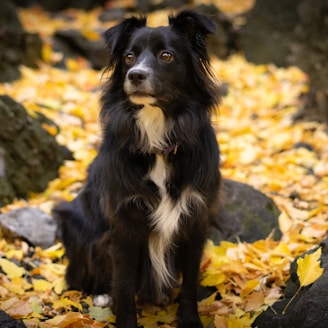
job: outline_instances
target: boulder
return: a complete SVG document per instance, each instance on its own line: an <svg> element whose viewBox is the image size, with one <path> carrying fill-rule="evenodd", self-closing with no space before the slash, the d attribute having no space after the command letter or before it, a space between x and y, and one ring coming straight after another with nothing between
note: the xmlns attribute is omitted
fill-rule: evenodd
<svg viewBox="0 0 328 328"><path fill-rule="evenodd" d="M290 64L297 66L303 70L310 77L311 89L303 98L303 104L296 118L315 119L328 124L328 68L327 64L328 52L328 42L327 38L328 28L328 22L327 18L328 8L328 2L325 0L303 0L297 9L300 20L296 27L294 32L295 38L291 46L291 53L288 59Z"/></svg>
<svg viewBox="0 0 328 328"><path fill-rule="evenodd" d="M224 191L227 201L221 212L221 216L215 221L211 230L210 238L217 244L223 240L227 240L235 242L238 237L241 241L252 242L258 239L265 239L274 229L276 238L280 237L280 232L277 219L279 211L272 200L260 192L248 185L230 180L224 180ZM55 243L57 230L57 222L37 208L29 207L11 211L7 213L0 215L0 226L6 238L19 237L29 241L30 244L37 245L44 247L48 247Z"/></svg>
<svg viewBox="0 0 328 328"><path fill-rule="evenodd" d="M55 45L54 50L58 51L63 53L63 62L65 59L80 56L85 57L90 63L93 69L99 70L105 67L107 60L107 54L105 50L105 45L104 41L100 36L99 40L89 40L84 36L82 35L80 31L74 30L57 30L54 35L54 43Z"/></svg>
<svg viewBox="0 0 328 328"><path fill-rule="evenodd" d="M310 91L301 97L302 103L295 119L317 120L328 124L328 69L326 64L328 55L328 42L327 38L328 28L327 14L328 10L328 2L324 0L277 0L273 1L261 0L256 0L255 4L251 10L245 14L246 24L239 29L240 36L240 47L248 61L258 64L266 64L270 63L284 67L293 65L298 67L308 75L310 80Z"/></svg>
<svg viewBox="0 0 328 328"><path fill-rule="evenodd" d="M37 67L37 63L41 58L42 42L40 36L35 33L26 33L23 28L17 14L17 10L13 2L8 0L1 0L0 5L0 82L12 81L20 77L19 65L24 65L32 67Z"/></svg>
<svg viewBox="0 0 328 328"><path fill-rule="evenodd" d="M20 74L18 69L18 65L22 62L22 49L24 38L24 30L18 18L16 11L15 5L11 1L7 0L2 0L0 6L0 82L11 81L19 78Z"/></svg>
<svg viewBox="0 0 328 328"><path fill-rule="evenodd" d="M215 35L210 35L208 38L208 44L209 52L214 55L221 59L227 59L231 55L239 50L239 34L237 29L234 24L232 19L221 11L216 5L212 4L202 4L193 8L194 10L206 15L213 17L214 21L215 21L217 30Z"/></svg>
<svg viewBox="0 0 328 328"><path fill-rule="evenodd" d="M31 207L24 208L20 208L0 215L0 224L2 236L8 239L19 238L26 240L30 244L34 246L39 246L43 248L47 248L51 246L55 243L56 228L56 224L52 217L37 208Z"/></svg>
<svg viewBox="0 0 328 328"><path fill-rule="evenodd" d="M26 327L22 320L16 320L12 318L7 314L4 311L0 310L0 327L7 328L24 328Z"/></svg>
<svg viewBox="0 0 328 328"><path fill-rule="evenodd" d="M42 8L48 11L55 12L53 11L58 11L70 8L74 8L86 10L89 10L97 6L103 5L105 2L105 0L55 0L57 1L51 0L33 0L35 1L28 0L31 6L33 4L38 4L42 6ZM22 1L23 0L18 1L21 3Z"/></svg>
<svg viewBox="0 0 328 328"><path fill-rule="evenodd" d="M222 189L222 202L223 206L220 214L216 219L211 229L210 236L213 241L217 244L223 240L236 242L237 237L242 241L249 242L253 242L257 240L266 238L274 231L274 239L280 239L281 233L278 223L279 210L272 199L262 193L251 186L246 184L227 179L224 179Z"/></svg>
<svg viewBox="0 0 328 328"><path fill-rule="evenodd" d="M22 105L16 102L8 96L2 95L0 98L0 201L0 207L11 202L16 198L25 198L29 192L42 192L47 186L48 182L58 176L58 170L64 159L64 150L57 142L55 137L42 128L42 124L54 125L54 123L43 116L36 114L37 118L31 117Z"/></svg>
<svg viewBox="0 0 328 328"><path fill-rule="evenodd" d="M327 310L328 306L328 239L326 239L319 245L322 247L321 262L321 266L324 270L322 276L312 284L301 289L301 290L288 307L285 314L282 314L284 308L296 292L300 285L297 274L297 258L291 265L291 270L290 277L286 284L284 292L285 297L280 301L276 302L273 306L259 316L252 325L252 327L264 328L324 328L328 327L328 314ZM315 249L302 255L302 257L309 253L316 251Z"/></svg>
<svg viewBox="0 0 328 328"><path fill-rule="evenodd" d="M99 35L99 40L90 40L77 30L66 29L56 31L53 37L54 41L54 51L63 53L63 59L58 63L56 65L61 68L65 68L65 60L68 58L73 58L81 56L87 59L90 63L93 69L99 70L104 68L108 60L103 38ZM210 52L218 57L218 58L225 59L230 55L238 50L238 34L231 19L217 8L215 5L207 5L203 4L193 8L196 11L214 17L217 27L217 32L215 36L210 36L208 42ZM98 18L101 21L110 21L123 18L126 13L125 10L118 8L112 8L102 11ZM105 31L98 31L100 35Z"/></svg>
<svg viewBox="0 0 328 328"><path fill-rule="evenodd" d="M296 8L302 0L288 0L290 1L280 0L271 1L263 0L256 0L255 4L252 9L248 12L246 17L247 21L240 30L240 45L245 55L246 59L257 64L262 64L273 63L278 66L287 66L288 62L287 58L290 54L290 46L295 37L294 34L294 29L299 21L299 17Z"/></svg>

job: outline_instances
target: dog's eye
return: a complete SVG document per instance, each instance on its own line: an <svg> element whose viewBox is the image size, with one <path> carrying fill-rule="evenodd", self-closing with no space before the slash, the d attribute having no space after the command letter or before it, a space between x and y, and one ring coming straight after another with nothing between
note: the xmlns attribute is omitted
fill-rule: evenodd
<svg viewBox="0 0 328 328"><path fill-rule="evenodd" d="M125 60L126 64L132 64L134 62L135 58L134 54L130 53L129 53L125 56Z"/></svg>
<svg viewBox="0 0 328 328"><path fill-rule="evenodd" d="M165 51L161 53L160 54L159 58L163 61L169 62L173 60L173 55L170 53L166 51Z"/></svg>

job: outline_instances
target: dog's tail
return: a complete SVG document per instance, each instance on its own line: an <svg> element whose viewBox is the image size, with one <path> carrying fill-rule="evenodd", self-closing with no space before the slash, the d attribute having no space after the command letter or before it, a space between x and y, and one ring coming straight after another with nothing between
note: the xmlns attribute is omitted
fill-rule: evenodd
<svg viewBox="0 0 328 328"><path fill-rule="evenodd" d="M53 218L54 218L57 224L57 230L56 234L57 238L65 243L65 235L67 234L71 235L68 230L74 229L75 225L78 230L79 223L83 215L83 212L80 206L76 206L76 199L72 202L68 202L64 201L55 206L52 211Z"/></svg>

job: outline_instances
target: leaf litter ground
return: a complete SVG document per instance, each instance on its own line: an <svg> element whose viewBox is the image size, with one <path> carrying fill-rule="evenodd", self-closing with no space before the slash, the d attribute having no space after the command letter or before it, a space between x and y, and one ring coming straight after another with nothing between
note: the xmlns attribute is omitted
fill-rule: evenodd
<svg viewBox="0 0 328 328"><path fill-rule="evenodd" d="M218 246L208 241L201 266L200 281L203 286L211 287L212 294L198 303L204 327L249 327L257 316L282 296L282 288L289 275L289 265L294 258L316 245L325 237L328 226L328 137L324 125L316 122L294 122L293 118L300 104L299 96L309 88L306 75L295 67L283 69L270 65L254 65L246 62L242 55L235 55L225 62L213 58L213 67L220 80L229 85L229 93L222 101L218 114L213 119L222 155L222 172L224 177L250 184L273 198L281 211L279 222L284 237L279 241L274 241L271 236L253 243L223 242ZM80 58L67 60L67 71L57 69L51 66L61 55L53 51L50 36L55 29L70 24L81 31L89 38L97 38L97 10L88 14L72 10L66 12L70 20L50 19L43 11L30 9L20 12L26 30L41 32L45 42L43 53L44 62L37 71L21 66L22 78L17 82L0 84L0 93L7 94L25 106L31 115L40 112L54 120L60 127L60 133L55 137L73 152L75 161L67 161L60 169L60 177L50 182L47 190L41 194L31 194L28 201L19 200L1 210L5 212L19 207L35 206L50 213L52 206L61 199L71 200L83 184L88 166L95 156L100 138L98 119L100 90L101 85L106 76L89 68L87 62ZM108 308L93 307L91 296L75 291L67 291L64 276L67 263L61 242L46 250L30 247L26 242L19 240L11 241L0 239L0 308L15 318L23 320L27 327L114 327L115 317ZM151 305L139 309L139 324L146 328L157 327L175 327L176 303L163 309ZM151 23L161 23L166 13L155 13L150 18ZM50 133L56 134L53 127L44 125ZM220 1L232 10L227 1ZM42 31L38 30L42 21Z"/></svg>

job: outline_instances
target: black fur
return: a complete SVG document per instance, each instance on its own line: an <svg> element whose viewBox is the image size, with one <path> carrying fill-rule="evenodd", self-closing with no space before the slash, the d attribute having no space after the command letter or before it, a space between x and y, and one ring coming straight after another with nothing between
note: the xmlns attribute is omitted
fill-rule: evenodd
<svg viewBox="0 0 328 328"><path fill-rule="evenodd" d="M108 46L110 59L108 69L113 72L104 90L102 100L101 121L103 129L103 141L98 155L90 167L86 185L78 197L72 202L59 204L53 211L60 222L63 240L69 262L66 277L69 287L94 294L110 294L113 298L117 319L117 326L121 328L137 328L135 297L141 302L167 303L179 272L183 277L179 299L178 328L202 328L197 311L197 291L199 266L209 223L219 212L218 198L220 181L218 144L210 121L211 111L218 101L216 85L210 73L208 56L206 48L206 36L215 32L215 25L208 17L189 11L183 11L175 17L169 17L169 27L146 28L146 19L133 17L125 20L105 33L105 39ZM171 275L168 283L162 283L154 273L149 251L149 237L155 239L162 234L154 222L153 214L161 203L164 195L169 199L168 203L178 207L177 211L181 214L169 244L163 247L165 263ZM153 100L147 107L162 110L165 120L164 148L152 147L150 140L143 138L136 116L146 108L142 99ZM162 158L166 172L165 187L160 187L151 177L156 176L161 180L161 174L150 173Z"/></svg>

